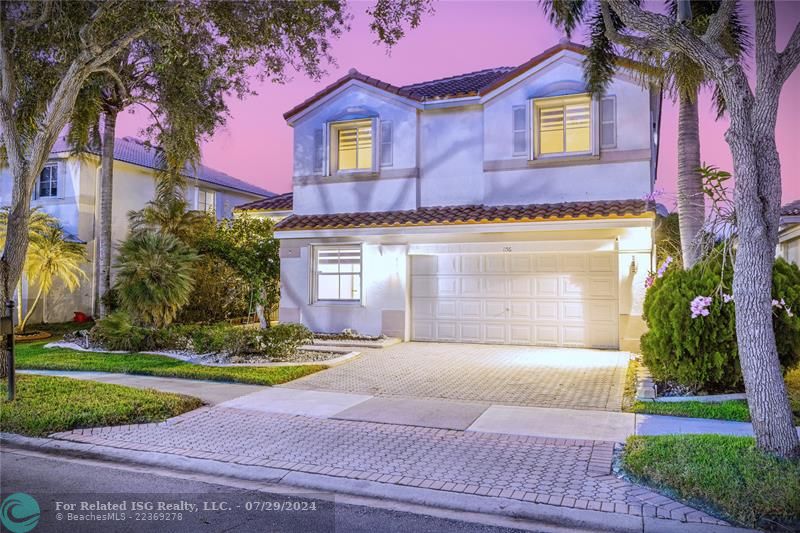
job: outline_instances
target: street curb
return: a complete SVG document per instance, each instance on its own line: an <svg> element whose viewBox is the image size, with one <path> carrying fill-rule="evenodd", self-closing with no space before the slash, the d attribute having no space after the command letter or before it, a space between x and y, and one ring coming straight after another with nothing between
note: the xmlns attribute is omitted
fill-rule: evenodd
<svg viewBox="0 0 800 533"><path fill-rule="evenodd" d="M158 452L144 452L48 438L36 438L0 432L0 447L13 448L75 458L92 459L138 466L150 466L188 473L201 474L270 484L276 489L287 486L392 501L441 509L492 515L590 531L638 532L685 531L703 533L751 531L734 527L656 519L598 511L569 508L497 497L479 496L322 475L251 465L241 465L206 459L198 459Z"/></svg>

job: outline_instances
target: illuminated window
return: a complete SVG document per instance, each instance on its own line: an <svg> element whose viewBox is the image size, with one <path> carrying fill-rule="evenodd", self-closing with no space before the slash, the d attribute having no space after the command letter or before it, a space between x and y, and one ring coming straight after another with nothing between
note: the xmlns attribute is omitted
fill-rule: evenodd
<svg viewBox="0 0 800 533"><path fill-rule="evenodd" d="M316 300L357 301L361 300L361 246L314 247L314 257L316 276Z"/></svg>
<svg viewBox="0 0 800 533"><path fill-rule="evenodd" d="M58 188L57 167L54 165L49 165L44 167L39 177L36 191L37 193L37 198L55 198L58 194Z"/></svg>
<svg viewBox="0 0 800 533"><path fill-rule="evenodd" d="M559 98L550 98L534 101L536 121L537 154L543 156L590 153L592 149L591 132L592 104L590 95L579 95Z"/></svg>
<svg viewBox="0 0 800 533"><path fill-rule="evenodd" d="M373 132L371 120L359 120L335 125L337 165L338 171L348 171L369 170L373 169Z"/></svg>
<svg viewBox="0 0 800 533"><path fill-rule="evenodd" d="M215 211L215 192L211 190L203 189L198 189L198 195L197 210L207 212L213 214Z"/></svg>

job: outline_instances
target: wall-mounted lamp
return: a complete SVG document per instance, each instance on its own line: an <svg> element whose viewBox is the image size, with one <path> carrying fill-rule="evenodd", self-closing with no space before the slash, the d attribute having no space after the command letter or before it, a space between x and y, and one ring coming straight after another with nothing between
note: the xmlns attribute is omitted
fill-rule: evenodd
<svg viewBox="0 0 800 533"><path fill-rule="evenodd" d="M638 270L638 266L636 260L636 256L634 255L633 254L630 266L630 272L633 276L634 275L636 274Z"/></svg>

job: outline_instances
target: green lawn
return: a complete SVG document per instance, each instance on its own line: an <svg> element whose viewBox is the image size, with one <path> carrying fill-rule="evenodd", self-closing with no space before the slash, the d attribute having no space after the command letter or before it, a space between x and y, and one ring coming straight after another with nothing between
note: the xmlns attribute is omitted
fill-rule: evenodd
<svg viewBox="0 0 800 533"><path fill-rule="evenodd" d="M327 368L323 365L305 365L278 367L215 367L192 364L165 356L146 354L120 354L85 352L60 348L44 349L45 341L17 344L16 361L16 368L21 369L67 370L112 372L155 376L268 385L273 385L287 382Z"/></svg>
<svg viewBox="0 0 800 533"><path fill-rule="evenodd" d="M750 422L750 417L746 400L733 400L715 403L691 402L633 402L627 410L638 413L690 417ZM788 372L785 377L796 425L800 425L800 367Z"/></svg>
<svg viewBox="0 0 800 533"><path fill-rule="evenodd" d="M2 431L33 436L42 436L57 432L78 428L160 421L200 407L203 402L194 397L148 390L136 389L117 385L50 376L19 375L17 381L17 399L11 403L6 400L7 390L5 380L0 385L0 427Z"/></svg>
<svg viewBox="0 0 800 533"><path fill-rule="evenodd" d="M685 501L705 503L737 521L748 526L763 525L773 520L786 524L789 532L800 526L800 462L781 460L756 451L753 438L710 435L677 435L647 437L635 436L629 438L623 456L623 467L632 476L657 488L666 488Z"/></svg>

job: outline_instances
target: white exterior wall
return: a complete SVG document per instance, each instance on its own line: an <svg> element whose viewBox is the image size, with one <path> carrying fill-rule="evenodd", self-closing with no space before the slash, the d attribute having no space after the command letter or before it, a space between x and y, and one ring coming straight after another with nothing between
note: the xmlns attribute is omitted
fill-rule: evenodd
<svg viewBox="0 0 800 533"><path fill-rule="evenodd" d="M418 166L417 151L417 111L415 107L365 84L353 83L333 93L320 105L301 117L294 125L294 145L293 174L295 181L293 204L294 212L298 214L313 214L333 212L366 212L415 208L417 203L416 176ZM314 137L317 130L327 130L327 124L349 112L375 114L377 121L391 121L394 139L392 165L384 167L377 166L379 175L367 180L359 179L355 172L347 176L326 176L314 172ZM373 142L378 143L378 133L373 136ZM314 183L303 186L308 180ZM331 157L326 150L326 159Z"/></svg>
<svg viewBox="0 0 800 533"><path fill-rule="evenodd" d="M781 231L779 238L779 243L777 247L777 256L783 258L787 261L800 266L800 223L794 223Z"/></svg>
<svg viewBox="0 0 800 533"><path fill-rule="evenodd" d="M604 226L603 222L516 225L505 231L471 228L462 232L449 228L407 228L390 233L385 230L363 230L361 236L353 232L320 233L319 238L291 238L292 231L281 234L281 297L279 318L283 322L301 322L316 332L334 332L349 328L371 335L385 334L409 340L411 314L409 280L409 254L417 253L415 246L433 245L448 247L431 249L430 253L502 253L509 246L521 252L542 251L618 251L620 348L637 350L639 337L645 328L641 317L645 279L651 266L652 219L634 219ZM362 274L364 278L361 303L343 302L313 302L313 282L312 245L363 243Z"/></svg>
<svg viewBox="0 0 800 533"><path fill-rule="evenodd" d="M425 207L436 206L481 204L484 199L484 184L482 140L483 136L483 110L479 105L465 108L453 108L425 111L421 116L421 139L420 204Z"/></svg>
<svg viewBox="0 0 800 533"><path fill-rule="evenodd" d="M294 130L294 214L316 214L402 210L433 206L478 204L499 205L642 198L651 191L651 112L650 91L622 72L610 85L605 95L615 97L615 147L599 148L599 101L593 105L595 154L586 156L531 160L531 99L540 97L585 92L581 54L563 51L504 86L484 96L442 107L437 104L417 104L352 80L290 120ZM329 123L349 110L359 110L393 122L393 166L380 168L377 173L343 176L335 174L335 169L314 173L314 135L317 130L327 131ZM514 106L527 106L529 154L513 155L512 122ZM330 158L330 140L326 135L326 157Z"/></svg>

